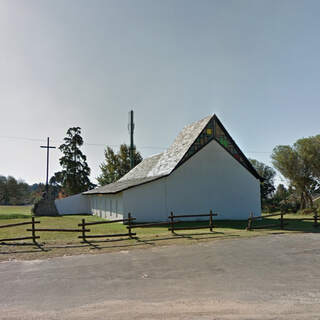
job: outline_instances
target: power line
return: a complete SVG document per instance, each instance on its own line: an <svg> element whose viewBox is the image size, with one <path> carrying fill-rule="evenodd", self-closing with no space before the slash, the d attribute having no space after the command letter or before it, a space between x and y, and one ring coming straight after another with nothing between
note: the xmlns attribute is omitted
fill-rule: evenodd
<svg viewBox="0 0 320 320"><path fill-rule="evenodd" d="M45 141L45 139L31 138L22 137L10 136L0 136L0 138L9 139L19 140L32 141L40 142Z"/></svg>
<svg viewBox="0 0 320 320"><path fill-rule="evenodd" d="M272 151L246 151L246 153L272 153Z"/></svg>
<svg viewBox="0 0 320 320"><path fill-rule="evenodd" d="M32 138L25 137L9 136L0 136L0 138L16 140L28 141L35 142L42 142L46 141L46 139ZM108 146L113 147L120 147L120 144L116 144L96 143L88 143L84 142L84 145L89 146L100 146L104 147ZM138 148L143 149L160 149L164 150L168 148L163 147L153 146L141 146ZM64 140L59 140L53 139L50 141L57 143L62 143L63 141Z"/></svg>
<svg viewBox="0 0 320 320"><path fill-rule="evenodd" d="M33 138L24 137L10 136L0 136L0 138L10 139L17 140L22 140L36 142L41 142L46 141L45 139ZM120 144L112 144L112 145L104 143L88 143L84 142L85 147L86 146L98 146L107 147L105 146L114 147L120 147ZM164 150L168 149L166 147L152 146L139 146L139 149L153 149ZM273 152L271 151L243 151L246 153L257 154L261 153L262 154L270 154ZM58 140L54 139L50 141L52 141L56 143L61 143L64 141L62 140Z"/></svg>

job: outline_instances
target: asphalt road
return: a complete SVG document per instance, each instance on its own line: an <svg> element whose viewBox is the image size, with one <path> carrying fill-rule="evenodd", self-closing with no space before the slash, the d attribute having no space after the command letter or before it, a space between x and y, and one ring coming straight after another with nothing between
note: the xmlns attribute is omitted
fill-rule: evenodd
<svg viewBox="0 0 320 320"><path fill-rule="evenodd" d="M113 319L117 320L128 319L202 319L320 319L320 234L296 234L294 235L276 235L246 239L239 239L215 241L186 246L160 247L104 254L55 258L48 260L0 262L0 319Z"/></svg>

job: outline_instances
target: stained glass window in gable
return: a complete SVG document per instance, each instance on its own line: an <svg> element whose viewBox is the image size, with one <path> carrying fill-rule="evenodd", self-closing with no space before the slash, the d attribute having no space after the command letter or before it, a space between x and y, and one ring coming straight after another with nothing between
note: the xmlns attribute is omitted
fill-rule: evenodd
<svg viewBox="0 0 320 320"><path fill-rule="evenodd" d="M181 162L183 162L185 161L198 151L200 149L214 138L214 126L213 119L211 119L191 146L188 151L183 158Z"/></svg>
<svg viewBox="0 0 320 320"><path fill-rule="evenodd" d="M238 153L237 149L234 144L228 137L225 133L225 132L215 120L215 127L214 125L215 131L215 137L218 142L232 154L232 156L242 163L244 165L247 167L246 162L239 152Z"/></svg>

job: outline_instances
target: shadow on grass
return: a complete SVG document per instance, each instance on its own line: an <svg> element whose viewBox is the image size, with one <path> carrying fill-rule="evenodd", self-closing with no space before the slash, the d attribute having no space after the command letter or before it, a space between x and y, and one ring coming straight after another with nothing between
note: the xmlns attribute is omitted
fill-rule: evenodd
<svg viewBox="0 0 320 320"><path fill-rule="evenodd" d="M247 224L247 220L214 220L213 223L213 229L220 228L226 228L242 230L246 228ZM176 224L177 228L184 227L182 228L192 227L190 228L199 227L203 227L208 226L208 230L209 228L208 221L176 221ZM170 226L169 222L167 225L157 226L153 227L155 228L164 229L168 229ZM137 231L141 228L136 228Z"/></svg>
<svg viewBox="0 0 320 320"><path fill-rule="evenodd" d="M31 248L27 251L10 251L6 252L0 251L0 255L3 254L25 253L44 252L46 252L50 250L46 248L44 248L43 244L36 243L30 242L32 243L14 243L2 242L1 241L0 246L17 247L34 247L33 249Z"/></svg>
<svg viewBox="0 0 320 320"><path fill-rule="evenodd" d="M313 227L314 221L307 221L291 218L284 218L284 222L289 223L288 226L285 226L285 230L288 230L313 233L320 233L320 220L319 223L319 228ZM214 230L221 229L219 228L228 229L232 229L236 231L242 231L246 229L248 224L247 220L213 220ZM260 226L274 224L278 223L279 225L278 227L270 228L265 228L270 230L275 229L280 229L280 223L278 218L263 218L263 216L261 220L255 220L252 226ZM176 227L197 227L208 226L208 221L179 221ZM170 224L162 226L155 227L161 229L167 229ZM304 218L312 218L312 214L310 217L309 215ZM197 235L201 235L198 232ZM139 228L136 229L139 230Z"/></svg>
<svg viewBox="0 0 320 320"><path fill-rule="evenodd" d="M286 231L294 231L308 233L320 233L320 224L318 227L314 227L314 221L307 221L291 218L288 219L284 218L284 223L288 225L285 225L283 230ZM255 229L255 227L263 227L264 225L277 224L278 224L278 226L262 229L264 228L260 228L263 230L277 230L282 231L280 228L280 223L279 219L278 219L262 218L264 219L254 221L253 225L253 229L257 231L260 230L260 229ZM313 216L306 216L307 220Z"/></svg>

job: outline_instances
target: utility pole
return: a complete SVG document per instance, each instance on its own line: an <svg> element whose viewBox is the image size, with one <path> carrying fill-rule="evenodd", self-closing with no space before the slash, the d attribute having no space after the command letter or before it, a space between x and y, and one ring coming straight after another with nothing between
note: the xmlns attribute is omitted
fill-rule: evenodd
<svg viewBox="0 0 320 320"><path fill-rule="evenodd" d="M134 124L133 115L133 111L132 109L129 113L129 122L128 126L130 137L130 147L129 151L130 159L130 164L131 170L134 166L134 141L133 137L134 133Z"/></svg>
<svg viewBox="0 0 320 320"><path fill-rule="evenodd" d="M39 146L42 148L46 148L47 150L47 160L46 177L46 197L48 200L48 184L49 168L49 149L57 148L54 146L50 146L49 140L49 136L47 139L47 145L45 146Z"/></svg>

